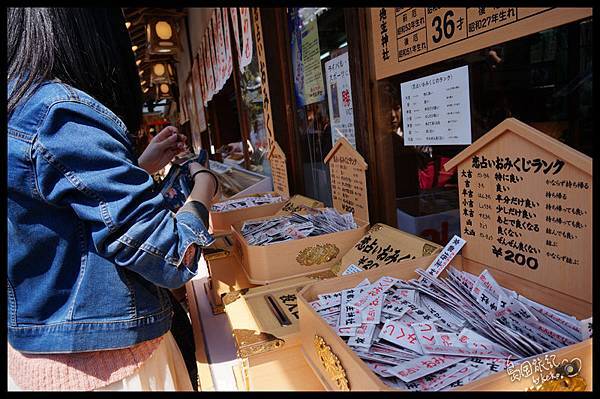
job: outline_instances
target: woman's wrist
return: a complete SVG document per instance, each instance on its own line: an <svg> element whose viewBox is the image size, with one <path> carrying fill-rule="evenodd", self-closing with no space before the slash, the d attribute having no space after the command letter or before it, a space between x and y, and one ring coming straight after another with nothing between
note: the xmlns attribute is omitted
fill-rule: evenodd
<svg viewBox="0 0 600 399"><path fill-rule="evenodd" d="M203 187L208 190L213 193L214 197L217 193L219 184L218 179L215 174L207 169L196 170L191 176L194 181L194 187L198 186ZM212 186L212 192L210 189Z"/></svg>

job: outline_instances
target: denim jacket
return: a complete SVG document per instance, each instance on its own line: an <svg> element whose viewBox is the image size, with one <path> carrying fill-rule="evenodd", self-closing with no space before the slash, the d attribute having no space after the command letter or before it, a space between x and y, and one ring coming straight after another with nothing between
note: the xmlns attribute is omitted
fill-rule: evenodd
<svg viewBox="0 0 600 399"><path fill-rule="evenodd" d="M64 353L122 348L163 335L170 329L172 310L166 288L179 288L197 274L197 261L188 266L182 264L182 257L190 245L208 246L214 241L202 221L207 209L197 202L190 202L175 214L167 209L164 198L155 187L151 176L139 167L124 123L108 109L85 93L58 82L46 82L16 108L8 120L8 272L7 276L8 314L8 340L12 347L22 352Z"/></svg>

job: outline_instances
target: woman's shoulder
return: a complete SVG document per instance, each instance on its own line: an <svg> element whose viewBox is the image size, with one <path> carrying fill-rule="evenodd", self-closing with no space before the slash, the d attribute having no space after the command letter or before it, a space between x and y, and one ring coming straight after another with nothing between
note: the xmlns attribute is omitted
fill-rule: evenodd
<svg viewBox="0 0 600 399"><path fill-rule="evenodd" d="M44 82L28 95L12 114L9 121L9 128L35 134L48 118L65 111L72 115L79 114L97 120L101 123L105 124L122 133L126 132L126 126L113 112L91 96L80 90L62 82L54 80Z"/></svg>

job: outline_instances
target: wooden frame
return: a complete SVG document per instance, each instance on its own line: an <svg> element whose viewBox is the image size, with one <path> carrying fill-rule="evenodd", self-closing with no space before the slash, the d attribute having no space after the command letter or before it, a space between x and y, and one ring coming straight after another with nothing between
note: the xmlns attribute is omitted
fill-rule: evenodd
<svg viewBox="0 0 600 399"><path fill-rule="evenodd" d="M369 206L369 213L373 222L382 221L392 226L396 225L395 212L391 218L387 218L381 213L389 208L380 203L387 197L379 193L378 182L387 180L389 176L388 167L376 158L378 152L376 145L378 139L374 134L374 128L371 98L370 81L371 72L369 68L368 39L364 34L367 30L367 10L363 8L344 8L344 17L346 28L351 75L352 94L357 148L369 166L367 173L367 182ZM261 8L261 15L267 62L269 66L269 76L272 81L280 84L270 86L275 137L288 158L290 193L302 193L304 189L304 181L301 162L300 150L296 144L297 140L296 108L293 92L291 57L289 45L290 41L287 22L286 8ZM381 178L377 173L385 173ZM392 197L392 203L396 200ZM388 189L387 183L384 187Z"/></svg>
<svg viewBox="0 0 600 399"><path fill-rule="evenodd" d="M370 58L369 39L365 34L368 30L368 8L351 8L345 10L345 22L348 41L348 50L351 73L352 97L354 113L355 132L364 132L356 135L357 148L365 160L369 167L366 173L370 220L374 223L380 222L396 227L395 202L395 194L391 199L387 192L395 192L395 181L389 170L393 171L392 144L389 136L378 134L378 126L382 125L382 121L377 120L379 113L375 113L372 109L378 109L379 99L376 88L371 80L372 72ZM387 152L386 157L381 156L382 152Z"/></svg>
<svg viewBox="0 0 600 399"><path fill-rule="evenodd" d="M263 30L263 39L265 43L265 56L269 71L270 80L278 83L270 85L271 106L275 139L285 153L288 166L289 166L288 177L290 195L298 193L303 194L304 178L302 172L300 150L296 145L295 101L293 95L293 90L289 43L289 37L286 10L283 6L278 8L261 8L261 22Z"/></svg>

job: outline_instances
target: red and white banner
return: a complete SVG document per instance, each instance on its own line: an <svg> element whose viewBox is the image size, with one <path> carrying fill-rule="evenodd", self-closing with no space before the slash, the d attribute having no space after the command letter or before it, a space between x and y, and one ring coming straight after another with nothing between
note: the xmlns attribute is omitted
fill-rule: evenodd
<svg viewBox="0 0 600 399"><path fill-rule="evenodd" d="M227 81L231 74L233 69L231 42L229 25L228 8L222 8L222 16L224 37L225 51L225 67L224 71L225 73L224 77L224 81Z"/></svg>
<svg viewBox="0 0 600 399"><path fill-rule="evenodd" d="M205 35L203 41L203 54L205 63L204 63L207 80L207 84L208 88L206 101L205 106L211 100L215 92L216 86L214 70L213 65L213 60L211 47L211 33L209 29Z"/></svg>
<svg viewBox="0 0 600 399"><path fill-rule="evenodd" d="M220 60L218 54L218 43L219 43L217 31L216 12L212 15L209 27L210 29L210 38L211 46L210 44L212 62L215 84L215 89L213 95L217 93L221 88Z"/></svg>
<svg viewBox="0 0 600 399"><path fill-rule="evenodd" d="M199 69L199 59L195 57L192 67L193 100L194 108L196 112L197 121L198 125L197 126L198 130L196 132L192 132L193 134L193 138L199 138L199 134L206 129L206 122L203 103L202 98L201 83ZM200 145L198 140L198 142L192 143L195 147L199 148Z"/></svg>
<svg viewBox="0 0 600 399"><path fill-rule="evenodd" d="M241 65L241 58L242 56L240 46L239 25L238 8L233 7L228 9L231 17L231 22L233 30L233 34L236 47L236 51L238 58L238 64L242 73L243 71Z"/></svg>
<svg viewBox="0 0 600 399"><path fill-rule="evenodd" d="M200 48L198 52L197 57L199 64L199 70L201 86L201 93L202 91L201 101L203 105L206 104L206 101L208 94L207 82L206 77L205 64L203 54L204 50L202 42Z"/></svg>
<svg viewBox="0 0 600 399"><path fill-rule="evenodd" d="M252 57L252 39L251 20L250 9L246 7L244 8L239 8L241 25L242 27L242 49L240 63L240 68L241 70L251 63Z"/></svg>
<svg viewBox="0 0 600 399"><path fill-rule="evenodd" d="M216 9L216 23L215 28L217 33L216 37L218 41L217 48L217 52L219 67L219 85L218 90L221 90L225 83L226 79L226 72L227 68L226 61L226 53L223 27L223 23L221 9Z"/></svg>

